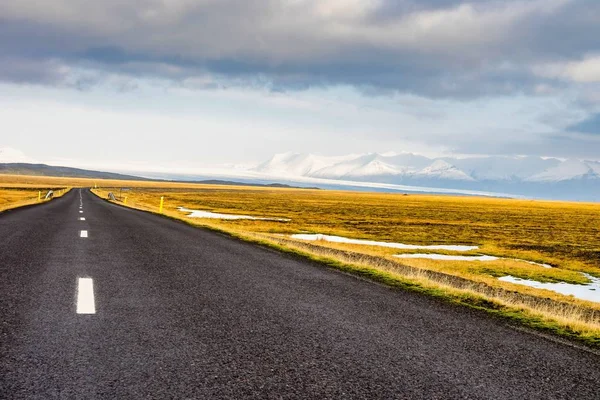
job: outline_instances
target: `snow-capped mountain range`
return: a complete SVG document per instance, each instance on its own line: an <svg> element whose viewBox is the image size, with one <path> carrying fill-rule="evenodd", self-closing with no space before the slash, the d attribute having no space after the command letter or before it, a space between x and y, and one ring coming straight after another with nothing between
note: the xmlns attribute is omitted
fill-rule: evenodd
<svg viewBox="0 0 600 400"><path fill-rule="evenodd" d="M185 180L204 179L242 179L249 183L254 182L263 183L274 182L294 184L299 183L320 185L324 187L362 187L377 190L406 190L443 193L483 193L524 196L538 198L595 201L600 202L600 161L550 158L530 156L496 156L461 158L457 157L446 157L432 158L410 153L385 153L352 154L343 156L326 156L288 152L274 155L271 159L256 166L243 168L213 168L193 170L183 173L165 171L157 175L157 171L136 170L138 175L160 179L181 179ZM18 150L0 146L0 164L20 163L33 164L41 163ZM112 168L112 172L131 173L131 171Z"/></svg>
<svg viewBox="0 0 600 400"><path fill-rule="evenodd" d="M356 180L361 179L434 179L471 182L491 180L506 181L556 182L574 179L600 179L600 162L570 159L564 161L556 158L496 156L492 157L462 158L432 158L408 153L396 155L383 155L376 153L361 155L351 155L339 157L330 157L288 152L289 153L278 154L254 169L259 172L285 176L294 175L323 178Z"/></svg>
<svg viewBox="0 0 600 400"><path fill-rule="evenodd" d="M254 171L272 176L291 177L296 176L354 181L361 181L420 186L430 186L461 189L484 190L552 198L595 199L596 193L600 197L600 162L589 160L547 158L530 156L497 156L462 158L452 157L431 158L410 153L394 154L380 154L376 153L331 157L289 152L275 155L269 160L257 166Z"/></svg>

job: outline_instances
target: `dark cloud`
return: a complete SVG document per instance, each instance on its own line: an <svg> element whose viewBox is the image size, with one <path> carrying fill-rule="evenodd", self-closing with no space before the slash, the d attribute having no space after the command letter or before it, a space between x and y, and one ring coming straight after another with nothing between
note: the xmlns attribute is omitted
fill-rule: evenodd
<svg viewBox="0 0 600 400"><path fill-rule="evenodd" d="M577 60L599 49L600 25L600 2L593 0L480 1L472 3L455 0L381 0L307 0L290 2L270 0L210 0L195 2L161 2L153 0L125 3L115 0L92 3L80 0L55 0L45 3L29 0L14 2L0 1L0 53L5 59L20 60L0 66L0 80L51 84L70 79L65 75L82 68L101 70L100 76L123 73L135 77L144 75L179 81L208 74L223 85L266 85L275 91L296 90L314 86L352 85L370 94L401 92L433 97L471 98L537 92L541 83L559 87L560 79L534 75L533 67L541 64ZM86 77L83 81L90 82L97 78Z"/></svg>
<svg viewBox="0 0 600 400"><path fill-rule="evenodd" d="M39 60L23 58L8 58L0 57L0 74L1 80L13 83L22 84L26 84L31 83L35 84L54 85L64 82L68 74L68 68L56 61L52 60Z"/></svg>
<svg viewBox="0 0 600 400"><path fill-rule="evenodd" d="M518 42L515 42L515 49L521 56L533 61L577 60L587 53L600 51L600 3L596 0L572 0L557 13L551 13L540 18L532 18L528 20L528 26L518 27Z"/></svg>

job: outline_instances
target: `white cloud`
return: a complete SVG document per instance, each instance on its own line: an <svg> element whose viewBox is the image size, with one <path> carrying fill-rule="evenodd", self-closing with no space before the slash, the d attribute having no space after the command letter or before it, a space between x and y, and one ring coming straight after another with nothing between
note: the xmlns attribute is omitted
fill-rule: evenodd
<svg viewBox="0 0 600 400"><path fill-rule="evenodd" d="M593 82L600 82L600 56L593 57L589 57L582 61L569 63L566 65L565 72L568 77L573 80L577 82L582 82L586 83Z"/></svg>
<svg viewBox="0 0 600 400"><path fill-rule="evenodd" d="M563 79L579 83L595 83L600 82L600 55L587 55L584 59L577 61L572 61L560 63L554 63L539 65L534 67L533 70L536 74L542 77Z"/></svg>

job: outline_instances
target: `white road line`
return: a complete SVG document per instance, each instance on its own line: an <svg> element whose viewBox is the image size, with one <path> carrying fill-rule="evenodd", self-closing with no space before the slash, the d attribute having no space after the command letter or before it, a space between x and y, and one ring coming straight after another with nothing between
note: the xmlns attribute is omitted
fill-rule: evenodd
<svg viewBox="0 0 600 400"><path fill-rule="evenodd" d="M83 213L82 209L81 211L80 209L79 213Z"/></svg>
<svg viewBox="0 0 600 400"><path fill-rule="evenodd" d="M85 221L86 220L85 217L80 217L79 220L81 221Z"/></svg>
<svg viewBox="0 0 600 400"><path fill-rule="evenodd" d="M77 314L96 314L95 305L93 283L93 278L79 278L78 281L77 308Z"/></svg>
<svg viewBox="0 0 600 400"><path fill-rule="evenodd" d="M80 233L80 237L83 238L87 238L88 236L88 231L86 230L81 230Z"/></svg>

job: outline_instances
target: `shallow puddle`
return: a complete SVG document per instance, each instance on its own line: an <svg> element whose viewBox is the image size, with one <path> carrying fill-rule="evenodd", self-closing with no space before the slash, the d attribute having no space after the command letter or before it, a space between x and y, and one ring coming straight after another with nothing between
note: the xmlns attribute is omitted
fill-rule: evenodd
<svg viewBox="0 0 600 400"><path fill-rule="evenodd" d="M454 245L412 245L400 243L386 242L366 240L346 238L345 237L317 234L296 234L290 236L294 239L313 241L321 240L330 242L343 243L384 247L409 250L422 249L437 250L460 251L466 251L475 250L479 248L478 246Z"/></svg>
<svg viewBox="0 0 600 400"><path fill-rule="evenodd" d="M188 209L183 207L178 208L179 211L189 213L187 216L191 218L203 218L214 219L237 220L257 220L268 221L287 222L291 219L278 218L262 217L258 217L243 215L227 214L219 213L215 213L207 211L197 210Z"/></svg>
<svg viewBox="0 0 600 400"><path fill-rule="evenodd" d="M596 278L590 275L584 273L582 274L592 282L584 285L563 282L553 283L547 283L518 278L511 275L497 278L502 281L533 287L536 288L549 290L566 295L571 295L577 298L596 302L600 302L600 278Z"/></svg>

